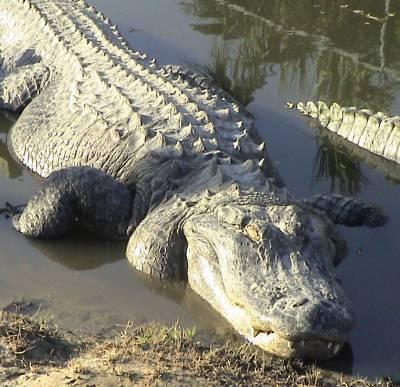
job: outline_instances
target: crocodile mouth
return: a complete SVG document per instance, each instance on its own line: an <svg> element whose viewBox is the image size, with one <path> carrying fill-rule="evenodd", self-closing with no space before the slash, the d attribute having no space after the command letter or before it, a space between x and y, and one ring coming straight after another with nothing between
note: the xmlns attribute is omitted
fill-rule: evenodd
<svg viewBox="0 0 400 387"><path fill-rule="evenodd" d="M286 338L279 334L273 331L261 331L254 328L251 333L252 334L246 335L246 339L251 343L276 356L287 358L298 358L318 360L324 360L329 359L337 355L344 345L344 341L330 341L323 339L301 339L301 338L293 340Z"/></svg>

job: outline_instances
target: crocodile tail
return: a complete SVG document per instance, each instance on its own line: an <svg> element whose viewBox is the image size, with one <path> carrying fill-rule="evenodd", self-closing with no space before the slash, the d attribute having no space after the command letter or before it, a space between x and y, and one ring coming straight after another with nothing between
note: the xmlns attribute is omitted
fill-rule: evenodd
<svg viewBox="0 0 400 387"><path fill-rule="evenodd" d="M316 119L321 125L343 137L357 145L389 160L400 163L400 116L390 117L381 112L374 113L370 110L366 109L357 109L354 107L342 107L336 103L329 106L322 101L314 102L310 101L306 103L298 103L295 108L303 114Z"/></svg>
<svg viewBox="0 0 400 387"><path fill-rule="evenodd" d="M380 207L360 199L352 197L346 197L334 194L328 194L324 195L317 195L302 201L315 209L323 213L335 224L342 224L348 226L363 226L376 227L384 225L388 220L387 216Z"/></svg>

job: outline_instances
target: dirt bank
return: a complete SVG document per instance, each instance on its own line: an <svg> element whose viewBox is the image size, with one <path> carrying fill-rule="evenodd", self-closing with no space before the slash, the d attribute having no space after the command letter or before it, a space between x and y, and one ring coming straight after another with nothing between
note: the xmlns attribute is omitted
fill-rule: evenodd
<svg viewBox="0 0 400 387"><path fill-rule="evenodd" d="M354 386L393 386L398 384L389 380L369 381L365 379L350 377L324 371L312 365L307 365L300 362L290 362L272 358L256 352L251 346L231 343L206 345L200 342L194 330L183 329L178 326L168 327L157 324L149 324L137 326L130 322L103 334L92 335L76 333L58 329L50 322L37 315L29 316L25 315L26 305L14 303L0 311L0 384L6 386L26 385L33 386L120 386L143 385L245 385Z"/></svg>

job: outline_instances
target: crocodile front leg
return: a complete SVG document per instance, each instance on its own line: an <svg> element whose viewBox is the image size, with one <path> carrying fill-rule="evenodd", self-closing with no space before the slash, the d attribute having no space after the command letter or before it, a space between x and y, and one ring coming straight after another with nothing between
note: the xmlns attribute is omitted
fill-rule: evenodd
<svg viewBox="0 0 400 387"><path fill-rule="evenodd" d="M161 279L178 280L185 280L187 277L187 264L185 255L187 244L186 239L182 230L182 225L189 208L188 204L182 199L177 196L173 197L153 210L139 225L131 237L128 244L127 251L127 257L131 264L138 270Z"/></svg>
<svg viewBox="0 0 400 387"><path fill-rule="evenodd" d="M92 232L103 235L111 239L127 239L130 220L132 213L132 197L128 188L100 170L87 167L72 167L67 169L53 172L46 180L41 190L31 199L22 213L13 217L13 223L16 229L28 236L45 238L57 236L67 233L76 225L80 225Z"/></svg>

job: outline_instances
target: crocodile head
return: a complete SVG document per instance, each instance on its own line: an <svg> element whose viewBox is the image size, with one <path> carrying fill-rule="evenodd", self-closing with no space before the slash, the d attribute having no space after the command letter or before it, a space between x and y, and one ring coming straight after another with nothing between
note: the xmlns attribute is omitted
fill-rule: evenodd
<svg viewBox="0 0 400 387"><path fill-rule="evenodd" d="M185 222L183 230L187 243L187 275L190 286L228 320L236 330L254 344L269 352L282 357L296 358L327 359L337 354L346 340L354 324L354 316L350 305L334 273L334 262L345 254L345 244L335 231L333 224L321 215L297 204L258 204L246 199L222 203L200 214L193 213Z"/></svg>

